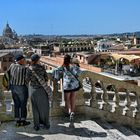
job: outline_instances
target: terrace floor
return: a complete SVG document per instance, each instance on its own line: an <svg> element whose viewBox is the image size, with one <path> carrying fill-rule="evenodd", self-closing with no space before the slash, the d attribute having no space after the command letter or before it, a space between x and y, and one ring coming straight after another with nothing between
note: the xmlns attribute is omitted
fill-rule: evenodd
<svg viewBox="0 0 140 140"><path fill-rule="evenodd" d="M1 124L0 129L0 140L132 140L132 139L136 140L140 140L140 130L136 129L131 129L127 127L118 125L119 124L105 122L98 119L89 119L84 117L78 116L76 116L75 120L74 127L70 127L69 124L69 118L60 117L58 118L53 117L50 121L51 123L51 127L48 131L42 128L38 131L33 130L33 125L32 121L29 126L23 127L15 127L15 123L13 121L11 122L6 122Z"/></svg>

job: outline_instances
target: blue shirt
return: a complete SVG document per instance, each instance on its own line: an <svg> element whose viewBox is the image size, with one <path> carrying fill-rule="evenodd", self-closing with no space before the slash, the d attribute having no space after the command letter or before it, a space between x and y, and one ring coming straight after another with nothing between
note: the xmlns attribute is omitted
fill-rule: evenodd
<svg viewBox="0 0 140 140"><path fill-rule="evenodd" d="M61 67L56 68L53 72L53 74L54 78L58 80L63 79L63 89L66 90L73 90L78 88L79 86L79 80L77 79L78 77L82 72L78 66L70 66L68 70L66 67L61 66Z"/></svg>

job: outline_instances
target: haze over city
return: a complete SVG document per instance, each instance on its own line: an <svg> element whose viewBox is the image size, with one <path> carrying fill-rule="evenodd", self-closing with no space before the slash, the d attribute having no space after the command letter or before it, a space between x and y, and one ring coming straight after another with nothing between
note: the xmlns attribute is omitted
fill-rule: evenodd
<svg viewBox="0 0 140 140"><path fill-rule="evenodd" d="M22 1L16 0L1 0L0 17L1 20L0 25L0 35L7 22L8 22L13 29L15 29L18 34L38 34L53 35L51 34L60 35L64 35L71 34L69 35L78 34L106 34L113 33L132 32L139 31L140 29L139 9L140 1L138 0L80 0L26 0Z"/></svg>

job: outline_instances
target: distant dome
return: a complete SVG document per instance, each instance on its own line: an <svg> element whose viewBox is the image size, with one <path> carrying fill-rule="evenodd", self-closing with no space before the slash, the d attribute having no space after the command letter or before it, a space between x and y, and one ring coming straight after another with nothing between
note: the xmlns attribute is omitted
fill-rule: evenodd
<svg viewBox="0 0 140 140"><path fill-rule="evenodd" d="M13 38L13 32L8 23L7 22L5 29L3 31L3 36L6 37Z"/></svg>

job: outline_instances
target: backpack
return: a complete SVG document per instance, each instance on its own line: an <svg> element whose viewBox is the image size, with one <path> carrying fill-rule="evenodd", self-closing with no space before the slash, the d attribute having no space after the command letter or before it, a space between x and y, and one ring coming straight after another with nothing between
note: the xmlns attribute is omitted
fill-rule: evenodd
<svg viewBox="0 0 140 140"><path fill-rule="evenodd" d="M9 72L11 71L6 71L4 74L3 78L2 79L2 83L3 87L7 89L8 90L10 90L10 73Z"/></svg>

